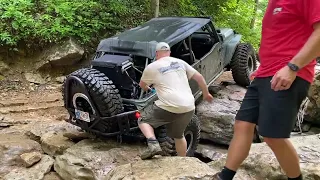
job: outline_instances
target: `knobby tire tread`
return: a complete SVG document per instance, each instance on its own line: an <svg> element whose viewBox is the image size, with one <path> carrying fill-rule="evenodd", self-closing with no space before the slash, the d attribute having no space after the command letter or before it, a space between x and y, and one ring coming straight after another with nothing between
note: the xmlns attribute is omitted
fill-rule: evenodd
<svg viewBox="0 0 320 180"><path fill-rule="evenodd" d="M87 90L90 95L92 99L93 103L99 112L100 115L104 117L109 117L123 112L123 108L122 101L119 91L115 86L111 80L98 70L90 68L82 68L70 74L69 76L75 76L79 78L84 84L87 88ZM118 129L113 129L118 126L116 121L114 121L109 124L110 128L106 131L115 131ZM67 102L71 99L65 99L65 84L64 82L63 91L63 98L65 106Z"/></svg>
<svg viewBox="0 0 320 180"><path fill-rule="evenodd" d="M234 80L238 85L246 87L247 86L250 84L250 73L248 67L248 57L251 56L253 57L254 63L253 65L255 70L257 66L257 59L253 48L250 44L246 43L240 43L236 48L236 49L231 62L232 75Z"/></svg>

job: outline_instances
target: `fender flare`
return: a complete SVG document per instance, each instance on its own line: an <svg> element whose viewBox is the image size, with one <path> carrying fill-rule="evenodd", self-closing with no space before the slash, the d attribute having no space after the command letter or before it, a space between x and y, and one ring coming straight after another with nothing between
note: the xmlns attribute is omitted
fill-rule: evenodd
<svg viewBox="0 0 320 180"><path fill-rule="evenodd" d="M224 65L225 66L229 65L236 49L237 45L240 43L242 35L238 34L236 34L233 38L226 42L225 43L225 49L226 47L225 53L224 60L225 58Z"/></svg>

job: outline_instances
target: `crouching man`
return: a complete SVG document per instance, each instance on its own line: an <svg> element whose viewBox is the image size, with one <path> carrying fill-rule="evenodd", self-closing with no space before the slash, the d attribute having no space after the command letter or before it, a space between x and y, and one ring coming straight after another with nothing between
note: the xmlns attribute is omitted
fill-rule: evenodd
<svg viewBox="0 0 320 180"><path fill-rule="evenodd" d="M167 129L167 135L175 140L175 144L176 150L179 156L186 156L187 144L184 136L184 132L194 113L195 107L194 97L188 82L191 78L195 80L202 90L204 99L210 102L213 98L210 94L203 76L187 63L182 60L172 57L170 57L170 48L168 44L163 42L159 42L156 47L156 61L148 65L143 72L140 83L141 88L147 91L152 83L159 99L155 103L153 106L153 114L148 118L142 117L139 121L139 127L147 139L148 149L141 154L141 159L147 159L151 158L155 155L160 155L162 151L158 141L157 140L154 133L154 128L158 128L159 126L166 125Z"/></svg>

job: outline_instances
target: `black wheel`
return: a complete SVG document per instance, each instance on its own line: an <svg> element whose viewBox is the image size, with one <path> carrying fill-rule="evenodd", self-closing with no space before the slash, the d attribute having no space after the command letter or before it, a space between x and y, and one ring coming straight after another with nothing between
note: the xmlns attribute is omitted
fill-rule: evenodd
<svg viewBox="0 0 320 180"><path fill-rule="evenodd" d="M78 81L72 80L66 85L67 80L63 83L63 99L66 108L67 102L70 108L76 109L87 112L91 115L99 115L105 117L112 116L123 112L123 106L122 102L118 89L114 86L112 81L102 73L95 69L88 68L84 68L76 71L70 74L66 79L66 80L71 76L75 76L79 78L84 84L86 89L82 88L82 87ZM120 131L117 122L113 121L109 121L105 120L93 126L92 128L102 133L113 132ZM77 124L81 127L89 127L95 123L96 121L88 122L77 120ZM68 92L66 92L66 86L70 87ZM68 99L65 98L67 93L68 93Z"/></svg>
<svg viewBox="0 0 320 180"><path fill-rule="evenodd" d="M187 156L194 156L194 154L196 150L199 143L200 137L200 130L201 132L200 122L197 116L195 115L194 114L184 133L187 143ZM158 141L159 141L163 151L164 151L165 155L169 156L173 156L177 155L177 153L175 149L175 144L173 139L167 136L165 126L163 126L156 129L156 133Z"/></svg>
<svg viewBox="0 0 320 180"><path fill-rule="evenodd" d="M246 87L250 84L250 77L249 77L252 72L256 70L257 66L257 59L256 54L254 49L250 44L246 43L239 43L237 47L234 54L230 65L231 65L232 75L234 80L238 85Z"/></svg>

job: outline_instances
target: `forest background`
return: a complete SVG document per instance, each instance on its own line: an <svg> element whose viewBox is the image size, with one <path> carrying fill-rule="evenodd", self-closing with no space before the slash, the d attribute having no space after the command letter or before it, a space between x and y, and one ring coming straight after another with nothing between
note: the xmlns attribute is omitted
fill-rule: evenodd
<svg viewBox="0 0 320 180"><path fill-rule="evenodd" d="M232 28L244 36L242 41L249 42L258 50L261 36L261 21L267 5L267 0L56 0L55 0L0 0L0 45L9 51L15 51L20 46L30 49L37 49L46 47L46 45L56 43L66 38L72 37L89 50L94 50L98 42L103 38L109 37L126 29L134 27L154 17L155 12L154 3L159 2L159 16L211 16L216 27L227 27Z"/></svg>

